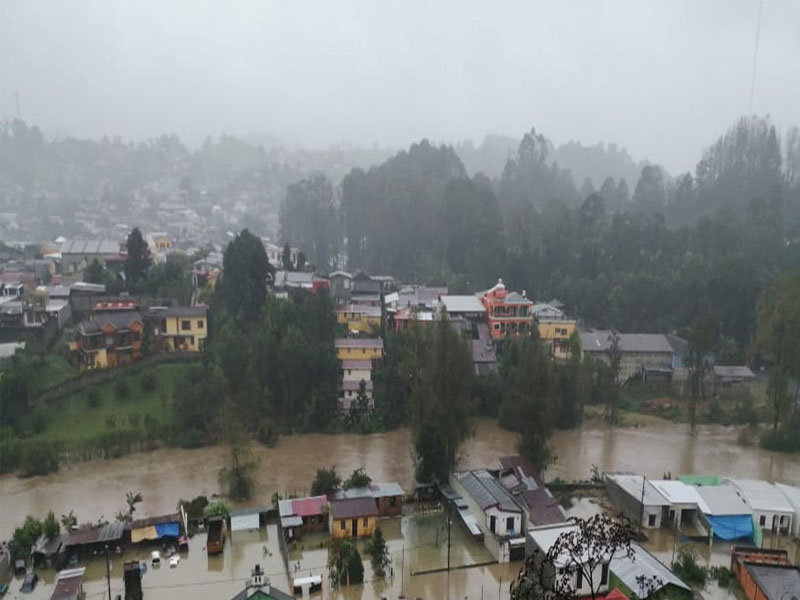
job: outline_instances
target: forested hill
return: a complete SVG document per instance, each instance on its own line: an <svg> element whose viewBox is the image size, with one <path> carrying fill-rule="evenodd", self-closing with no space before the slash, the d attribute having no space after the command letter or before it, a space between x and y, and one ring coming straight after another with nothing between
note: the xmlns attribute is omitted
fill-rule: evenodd
<svg viewBox="0 0 800 600"><path fill-rule="evenodd" d="M500 176L492 180L480 175L470 178L452 148L421 142L370 171L354 170L343 179L340 206L330 193L325 201L311 202L291 194L282 208L282 240L290 242L318 237L313 229L331 221L320 216L339 212L341 247L349 268L392 274L406 281L447 284L455 291L472 291L490 286L499 276L511 286L539 299L559 298L589 325L631 331L676 331L695 321L698 311L712 311L722 333L742 352L750 337L759 292L778 274L800 268L800 187L796 130L787 133L787 151L781 152L780 137L767 119L744 118L710 146L693 174L668 181L660 167L645 165L633 189L608 177L597 192L583 198L568 172L549 160L550 145L540 133L527 133ZM322 271L334 263L335 249L316 263Z"/></svg>

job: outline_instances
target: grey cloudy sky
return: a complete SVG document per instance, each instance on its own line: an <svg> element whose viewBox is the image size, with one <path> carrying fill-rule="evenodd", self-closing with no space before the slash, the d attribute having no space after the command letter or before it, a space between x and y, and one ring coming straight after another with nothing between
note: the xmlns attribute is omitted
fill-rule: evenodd
<svg viewBox="0 0 800 600"><path fill-rule="evenodd" d="M673 172L693 167L703 148L748 109L759 0L562 0L507 2L431 1L218 1L0 0L0 117L15 115L14 91L19 93L23 117L48 132L96 137L105 134L141 139L172 131L194 145L208 134L270 132L285 140L315 147L345 141L353 144L403 146L424 136L438 141L481 140L488 131L517 136L534 126L555 141L617 141L635 156L662 163ZM770 114L780 129L800 121L800 0L764 0L753 112Z"/></svg>

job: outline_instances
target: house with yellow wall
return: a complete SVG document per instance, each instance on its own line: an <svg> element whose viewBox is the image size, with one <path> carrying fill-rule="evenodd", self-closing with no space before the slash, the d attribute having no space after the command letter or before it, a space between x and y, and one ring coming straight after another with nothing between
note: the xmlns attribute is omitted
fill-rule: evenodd
<svg viewBox="0 0 800 600"><path fill-rule="evenodd" d="M356 497L334 500L330 501L329 526L331 539L355 538L371 536L376 528L378 515L378 509L375 499L371 497Z"/></svg>
<svg viewBox="0 0 800 600"><path fill-rule="evenodd" d="M571 336L576 329L576 320L566 320L548 321L539 321L538 326L539 336L542 342L548 345L552 348L552 354L555 359L565 359L569 357L569 340Z"/></svg>
<svg viewBox="0 0 800 600"><path fill-rule="evenodd" d="M335 340L335 345L337 357L340 361L349 360L366 360L381 359L383 355L383 340L380 338L340 338Z"/></svg>
<svg viewBox="0 0 800 600"><path fill-rule="evenodd" d="M350 333L358 333L369 334L380 330L381 320L381 311L380 307L357 305L349 305L336 308L337 318L338 324L346 324Z"/></svg>
<svg viewBox="0 0 800 600"><path fill-rule="evenodd" d="M138 311L123 310L123 311L96 313L91 319L82 321L78 324L73 338L68 345L70 362L82 372L89 370L127 365L141 357L144 323Z"/></svg>
<svg viewBox="0 0 800 600"><path fill-rule="evenodd" d="M158 349L164 352L182 351L191 352L203 352L208 331L208 308L204 306L195 306L191 307L160 307L152 308L147 316Z"/></svg>
<svg viewBox="0 0 800 600"><path fill-rule="evenodd" d="M552 356L557 359L565 359L569 357L569 339L576 330L577 324L575 320L568 318L557 304L540 302L533 305L531 311L538 330L540 340L551 348Z"/></svg>

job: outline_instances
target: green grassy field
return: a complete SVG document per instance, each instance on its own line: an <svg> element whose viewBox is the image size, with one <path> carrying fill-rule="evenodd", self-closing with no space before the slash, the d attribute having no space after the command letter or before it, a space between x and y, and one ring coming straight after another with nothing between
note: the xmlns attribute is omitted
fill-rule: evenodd
<svg viewBox="0 0 800 600"><path fill-rule="evenodd" d="M70 365L66 358L63 354L56 354L55 353L45 355L43 365L37 365L35 371L34 391L40 391L79 374L77 369Z"/></svg>
<svg viewBox="0 0 800 600"><path fill-rule="evenodd" d="M91 386L54 402L35 409L33 418L44 422L44 427L31 438L45 441L61 441L84 440L113 430L143 428L146 416L163 424L169 422L171 399L175 385L193 365L184 363L159 364L136 374L123 374L111 381ZM142 390L142 380L146 372L152 373L156 381L155 391ZM128 390L127 398L119 398L116 391L116 383L120 378L127 382ZM93 405L89 398L91 389L97 392L97 402ZM110 418L114 420L113 427L109 422Z"/></svg>

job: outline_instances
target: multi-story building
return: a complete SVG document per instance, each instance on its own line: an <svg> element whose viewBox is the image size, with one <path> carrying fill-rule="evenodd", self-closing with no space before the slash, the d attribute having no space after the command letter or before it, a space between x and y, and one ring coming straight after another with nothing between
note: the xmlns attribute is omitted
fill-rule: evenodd
<svg viewBox="0 0 800 600"><path fill-rule="evenodd" d="M341 306L336 308L337 322L340 324L346 324L350 333L355 332L367 334L376 333L380 331L381 319L381 307L348 305L350 306Z"/></svg>
<svg viewBox="0 0 800 600"><path fill-rule="evenodd" d="M371 338L340 338L335 340L335 345L337 354L337 358L341 361L348 360L368 360L381 359L383 355L383 340L379 338L375 339Z"/></svg>
<svg viewBox="0 0 800 600"><path fill-rule="evenodd" d="M90 319L78 324L74 337L68 347L71 360L81 371L119 366L131 363L141 357L144 323L138 311L97 313Z"/></svg>
<svg viewBox="0 0 800 600"><path fill-rule="evenodd" d="M486 309L490 332L493 340L507 336L530 335L533 319L531 309L534 303L526 297L525 293L509 292L506 288L500 278L497 284L487 291L479 293L479 297Z"/></svg>
<svg viewBox="0 0 800 600"><path fill-rule="evenodd" d="M557 359L565 359L569 357L569 342L570 338L576 330L577 322L567 317L561 309L548 303L537 303L532 306L531 311L535 320L541 341L550 347L552 356Z"/></svg>
<svg viewBox="0 0 800 600"><path fill-rule="evenodd" d="M157 346L161 351L168 352L178 351L199 352L203 351L208 330L207 315L207 306L194 306L192 307L183 307L151 308L147 318L151 324L153 334L157 342Z"/></svg>

